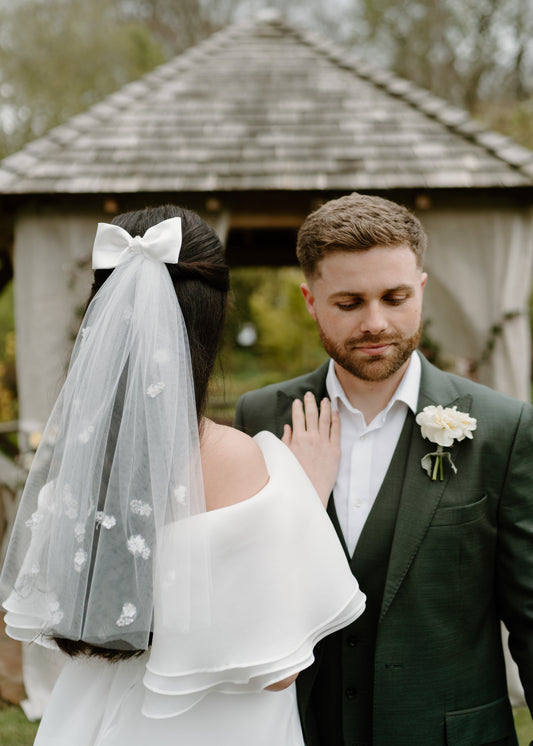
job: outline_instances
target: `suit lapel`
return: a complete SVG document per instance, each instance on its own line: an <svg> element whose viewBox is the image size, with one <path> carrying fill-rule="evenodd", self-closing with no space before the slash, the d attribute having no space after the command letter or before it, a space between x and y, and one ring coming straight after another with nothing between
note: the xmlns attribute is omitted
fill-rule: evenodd
<svg viewBox="0 0 533 746"><path fill-rule="evenodd" d="M341 528L336 510L334 499L331 494L327 507L327 512L330 519L335 529L348 562L352 563L351 562L349 551L346 545L345 539Z"/></svg>
<svg viewBox="0 0 533 746"><path fill-rule="evenodd" d="M423 540L451 476L451 468L445 468L443 480L431 480L421 466L421 458L434 449L434 445L422 437L419 426L415 423L412 432L409 454L405 467L405 471L396 526L391 551L389 566L381 610L380 621L384 618L394 598L406 576ZM457 392L448 376L432 366L422 357L422 377L417 411L420 412L425 406L441 404L445 407L456 406L459 411L469 411L472 400L470 396L458 397Z"/></svg>

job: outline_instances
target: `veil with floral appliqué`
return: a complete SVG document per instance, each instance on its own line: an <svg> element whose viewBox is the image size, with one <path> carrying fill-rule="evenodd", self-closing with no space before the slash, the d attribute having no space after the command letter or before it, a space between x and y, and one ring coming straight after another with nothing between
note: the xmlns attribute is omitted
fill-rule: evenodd
<svg viewBox="0 0 533 746"><path fill-rule="evenodd" d="M168 526L205 511L194 387L186 326L166 264L178 263L181 242L181 221L177 216L154 225L141 236L132 236L117 225L99 224L93 251L93 268L115 268L90 303L76 341L67 377L43 434L21 500L0 580L7 633L19 640L50 644L54 636L112 650L145 650L153 630L154 589L173 594L173 608L179 610L175 623L184 628L209 622L209 550L207 538L195 529L193 542L181 529L179 546L166 542L166 577L159 577L158 548Z"/></svg>

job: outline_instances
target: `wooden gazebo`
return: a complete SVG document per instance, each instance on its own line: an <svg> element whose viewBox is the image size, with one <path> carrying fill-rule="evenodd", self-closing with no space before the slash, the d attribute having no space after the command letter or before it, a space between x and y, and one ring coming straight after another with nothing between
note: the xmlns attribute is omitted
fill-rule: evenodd
<svg viewBox="0 0 533 746"><path fill-rule="evenodd" d="M528 308L533 250L533 153L498 134L485 130L465 113L404 80L378 70L276 18L260 18L225 29L60 126L0 163L0 251L14 249L20 424L22 435L42 428L63 375L80 307L89 285L89 256L96 224L118 211L171 200L197 210L216 226L224 240L230 265L274 265L295 263L295 233L307 213L324 200L355 190L387 196L416 210L429 232L427 316L444 353L465 369L492 344L491 353L479 371L480 380L522 398L529 395L530 366Z"/></svg>

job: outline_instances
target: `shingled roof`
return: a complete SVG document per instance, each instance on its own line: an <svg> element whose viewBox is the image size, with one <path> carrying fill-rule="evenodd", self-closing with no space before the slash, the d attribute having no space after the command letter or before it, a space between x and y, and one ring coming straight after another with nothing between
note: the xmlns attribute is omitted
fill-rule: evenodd
<svg viewBox="0 0 533 746"><path fill-rule="evenodd" d="M483 129L464 112L404 80L374 68L278 19L258 19L226 28L62 125L3 161L0 167L0 194L76 194L248 190L378 190L400 188L533 187L533 153L503 136Z"/></svg>

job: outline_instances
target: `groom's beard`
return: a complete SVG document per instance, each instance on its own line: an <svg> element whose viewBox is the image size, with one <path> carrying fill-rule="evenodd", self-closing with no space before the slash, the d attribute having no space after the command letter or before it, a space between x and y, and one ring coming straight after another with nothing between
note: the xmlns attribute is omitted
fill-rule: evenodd
<svg viewBox="0 0 533 746"><path fill-rule="evenodd" d="M422 323L414 334L408 337L398 335L364 335L358 338L352 338L343 343L336 342L325 334L323 330L317 322L318 329L323 347L328 354L340 367L361 380L377 382L385 380L395 373L408 360L420 342ZM357 348L366 344L387 344L392 345L385 354L371 356L358 352Z"/></svg>

